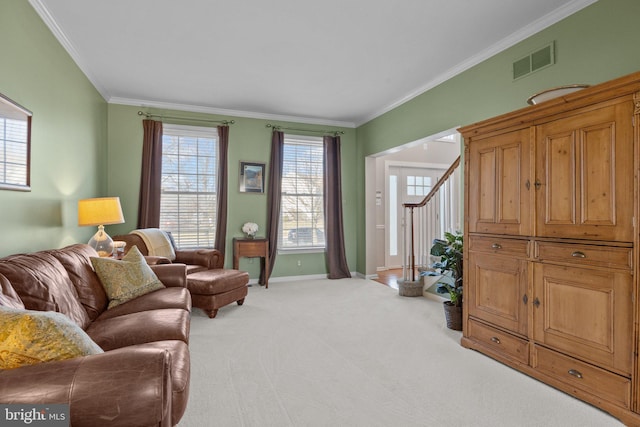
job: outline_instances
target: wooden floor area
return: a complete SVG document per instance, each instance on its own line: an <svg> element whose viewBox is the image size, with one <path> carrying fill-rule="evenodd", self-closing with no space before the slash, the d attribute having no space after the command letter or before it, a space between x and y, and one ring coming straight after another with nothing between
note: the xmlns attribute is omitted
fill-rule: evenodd
<svg viewBox="0 0 640 427"><path fill-rule="evenodd" d="M398 281L403 279L403 272L402 267L398 269L391 269L379 271L377 272L378 278L372 280L376 281L383 284L395 289L398 289ZM416 272L416 280L418 280L418 272Z"/></svg>
<svg viewBox="0 0 640 427"><path fill-rule="evenodd" d="M397 281L402 280L403 276L403 269L390 269L377 272L378 278L373 280L388 286L395 289L398 289L398 285Z"/></svg>
<svg viewBox="0 0 640 427"><path fill-rule="evenodd" d="M400 267L400 269L392 269L379 271L377 272L378 278L372 280L380 283L390 287L394 289L398 289L398 281L403 279L403 271ZM437 286L430 286L427 290L427 292L433 295L436 299L444 301L449 298L447 296L436 292ZM418 273L416 270L416 279L418 279Z"/></svg>

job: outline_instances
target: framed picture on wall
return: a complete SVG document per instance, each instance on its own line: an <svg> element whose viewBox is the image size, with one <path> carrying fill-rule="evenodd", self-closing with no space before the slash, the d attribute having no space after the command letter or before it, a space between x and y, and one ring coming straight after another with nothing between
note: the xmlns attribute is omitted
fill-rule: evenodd
<svg viewBox="0 0 640 427"><path fill-rule="evenodd" d="M264 193L265 181L265 163L248 162L240 161L239 182L239 192L258 193Z"/></svg>

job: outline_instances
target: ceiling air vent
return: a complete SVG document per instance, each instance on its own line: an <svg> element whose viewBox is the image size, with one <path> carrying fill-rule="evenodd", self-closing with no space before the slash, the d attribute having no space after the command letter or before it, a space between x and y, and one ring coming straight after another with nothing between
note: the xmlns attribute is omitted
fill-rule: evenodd
<svg viewBox="0 0 640 427"><path fill-rule="evenodd" d="M513 79L515 80L534 72L554 64L555 60L554 44L553 42L531 53L525 57L518 60L513 63Z"/></svg>

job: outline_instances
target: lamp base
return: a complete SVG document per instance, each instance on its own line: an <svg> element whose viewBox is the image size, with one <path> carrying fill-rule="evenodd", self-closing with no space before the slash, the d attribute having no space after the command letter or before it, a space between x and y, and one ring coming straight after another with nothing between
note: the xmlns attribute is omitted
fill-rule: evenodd
<svg viewBox="0 0 640 427"><path fill-rule="evenodd" d="M113 250L113 241L111 237L104 231L104 225L98 226L98 230L88 242L89 246L93 247L96 251L100 257L108 257L112 256Z"/></svg>

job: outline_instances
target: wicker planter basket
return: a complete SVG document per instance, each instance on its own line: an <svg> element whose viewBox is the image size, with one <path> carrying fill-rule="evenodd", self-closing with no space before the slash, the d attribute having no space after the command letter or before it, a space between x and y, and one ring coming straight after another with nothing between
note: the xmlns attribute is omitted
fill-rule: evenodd
<svg viewBox="0 0 640 427"><path fill-rule="evenodd" d="M445 314L446 324L448 328L454 330L458 331L462 331L462 307L458 307L451 305L450 301L446 301L443 303Z"/></svg>
<svg viewBox="0 0 640 427"><path fill-rule="evenodd" d="M414 281L402 281L398 280L398 290L400 296L412 297L423 296L423 284L422 280Z"/></svg>

